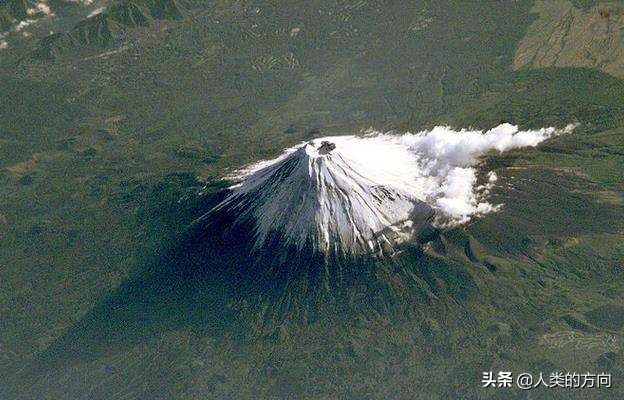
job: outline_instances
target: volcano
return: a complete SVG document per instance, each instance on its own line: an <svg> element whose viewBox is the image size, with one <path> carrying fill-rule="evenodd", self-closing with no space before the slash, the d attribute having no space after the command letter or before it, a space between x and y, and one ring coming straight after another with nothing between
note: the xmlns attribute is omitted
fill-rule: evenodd
<svg viewBox="0 0 624 400"><path fill-rule="evenodd" d="M191 226L181 238L99 304L45 354L40 364L53 366L67 358L79 360L94 359L128 343L140 343L164 329L172 331L191 329L210 335L248 340L297 334L311 327L350 325L377 318L387 321L417 320L416 327L428 338L439 324L470 319L464 312L463 304L495 301L513 292L514 281L507 280L511 260L533 258L530 237L544 233L538 221L547 219L553 228L547 235L574 234L595 219L603 227L613 214L595 210L581 214L588 203L570 194L572 189L580 186L561 187L558 175L543 172L495 169L501 175L493 180L495 163L481 163L482 157L491 151L500 153L513 148L536 146L559 131L548 128L535 131L520 131L508 124L486 131L455 131L440 127L423 133L398 135L373 132L356 136L324 137L296 145L274 159L253 164L205 187L189 207ZM567 222L561 214L553 215L550 202L554 195L565 210L575 210L586 218Z"/></svg>
<svg viewBox="0 0 624 400"><path fill-rule="evenodd" d="M276 241L299 250L307 248L323 254L387 254L392 252L396 245L412 237L429 224L434 214L433 208L419 199L415 181L399 173L397 165L417 167L401 146L386 140L372 143L353 137L335 137L311 141L288 151L277 160L256 166L246 172L244 181L232 188L231 194L203 218L208 219L228 215L233 224L227 231L247 226L253 234L253 251L257 251ZM385 162L394 159L393 163Z"/></svg>
<svg viewBox="0 0 624 400"><path fill-rule="evenodd" d="M479 173L477 168L481 156L490 151L502 152L512 148L534 146L559 132L552 128L530 131L519 131L517 126L503 124L489 131L456 131L443 127L416 134L395 135L372 132L358 136L340 136L320 138L289 148L276 159L259 162L228 177L236 181L223 200L194 223L209 230L221 230L226 241L244 240L250 243L249 253L281 251L272 247L327 256L393 255L399 246L407 242L423 242L433 229L459 225L477 216L500 209L485 199L497 178L495 172Z"/></svg>

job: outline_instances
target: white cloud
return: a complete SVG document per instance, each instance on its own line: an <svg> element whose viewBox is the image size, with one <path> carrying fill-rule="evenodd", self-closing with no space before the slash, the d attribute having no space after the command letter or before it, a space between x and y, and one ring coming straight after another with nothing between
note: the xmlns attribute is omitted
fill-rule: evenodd
<svg viewBox="0 0 624 400"><path fill-rule="evenodd" d="M498 210L502 206L491 204L487 198L499 178L494 171L485 172L485 181L478 185L478 167L481 157L492 151L500 153L516 148L533 147L547 139L561 133L571 132L573 125L559 131L554 128L520 131L517 126L503 124L488 131L468 130L457 130L447 127L437 127L429 131L396 135L372 131L365 136L347 136L322 138L315 141L327 140L336 144L336 149L332 153L348 161L351 166L369 180L410 195L413 199L423 201L435 209L437 226L447 227L468 222L471 218ZM300 146L289 149L277 159L261 162L235 173L237 177L242 179L279 162L297 150Z"/></svg>
<svg viewBox="0 0 624 400"><path fill-rule="evenodd" d="M5 40L0 40L0 50L3 50L8 48L9 46L8 47L8 42L4 41Z"/></svg>
<svg viewBox="0 0 624 400"><path fill-rule="evenodd" d="M502 124L486 132L474 130L454 130L448 127L437 127L432 130L413 134L407 133L397 138L398 142L408 146L409 150L417 159L419 170L416 179L424 189L424 200L439 211L438 220L439 225L452 225L469 221L472 216L488 213L496 210L500 207L492 205L485 200L498 178L495 172L490 171L487 176L488 182L477 187L477 165L481 157L491 151L501 153L515 148L532 147L557 134L571 131L575 127L571 125L560 131L553 128L544 128L537 130L519 131L518 127L508 124Z"/></svg>

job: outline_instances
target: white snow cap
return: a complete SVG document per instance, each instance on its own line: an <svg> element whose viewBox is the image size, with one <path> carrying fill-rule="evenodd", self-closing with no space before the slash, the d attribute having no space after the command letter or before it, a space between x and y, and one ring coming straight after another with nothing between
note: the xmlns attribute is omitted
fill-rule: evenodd
<svg viewBox="0 0 624 400"><path fill-rule="evenodd" d="M255 248L262 248L271 232L279 232L287 243L300 247L308 243L321 251L335 250L345 253L358 253L375 251L401 241L410 236L415 228L427 223L435 213L435 224L444 227L465 223L475 216L495 211L498 207L491 204L485 198L498 179L492 170L485 185L477 186L477 166L480 157L489 151L503 152L514 148L534 146L554 135L572 130L572 125L559 132L554 127L520 132L517 126L503 124L488 131L456 130L446 127L437 127L430 131L399 135L370 132L364 136L342 136L321 138L287 149L279 158L258 163L238 172L240 183L232 187L232 193L212 211L228 208L239 213L235 224L252 221L255 237Z"/></svg>

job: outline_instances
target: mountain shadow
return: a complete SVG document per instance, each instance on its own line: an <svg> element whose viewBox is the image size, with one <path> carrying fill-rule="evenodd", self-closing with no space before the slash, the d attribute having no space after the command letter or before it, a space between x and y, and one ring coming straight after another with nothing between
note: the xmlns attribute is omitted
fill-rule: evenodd
<svg viewBox="0 0 624 400"><path fill-rule="evenodd" d="M363 316L378 315L401 319L408 315L422 315L433 302L454 302L467 296L476 286L470 272L462 263L424 253L422 242L412 241L403 245L391 256L328 256L314 251L311 247L300 249L280 243L279 236L274 236L261 251L253 250L254 234L248 225L231 229L233 215L218 213L208 220L204 219L191 226L164 255L148 263L97 305L33 361L23 374L34 377L52 369L95 360L130 348L170 331L189 330L218 339L223 337L243 341L271 334L289 324L304 328L320 320L352 320ZM222 191L203 203L204 210L209 209L228 193ZM440 234L431 228L430 239L435 240Z"/></svg>

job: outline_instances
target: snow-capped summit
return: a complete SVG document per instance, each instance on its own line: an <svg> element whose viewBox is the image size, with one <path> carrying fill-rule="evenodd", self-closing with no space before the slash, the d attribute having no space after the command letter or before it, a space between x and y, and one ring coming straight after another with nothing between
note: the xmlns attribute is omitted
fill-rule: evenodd
<svg viewBox="0 0 624 400"><path fill-rule="evenodd" d="M254 236L254 251L263 248L271 237L277 237L286 245L301 249L308 246L317 252L345 254L382 253L392 251L395 245L411 236L414 230L428 222L433 215L433 209L417 198L416 183L405 170L417 170L413 157L408 156L403 146L391 140L370 141L350 136L317 139L289 150L276 160L258 164L243 173L241 183L233 188L231 194L210 212L217 213L224 211L235 216L233 225L249 226Z"/></svg>
<svg viewBox="0 0 624 400"><path fill-rule="evenodd" d="M532 147L553 136L571 131L574 125L560 131L552 128L520 132L517 126L503 124L488 131L453 130L447 127L440 127L414 134L393 135L373 132L363 136L343 136L320 138L288 149L278 158L258 163L237 173L233 178L240 182L231 188L226 198L203 217L202 221L215 217L225 222L227 232L241 232L252 241L253 250L270 249L275 244L329 254L385 254L392 251L396 244L416 235L430 223L444 229L468 222L474 217L497 211L502 206L489 204L487 198L496 181L496 173L492 171L476 174L480 158L492 151L503 152L512 148Z"/></svg>

